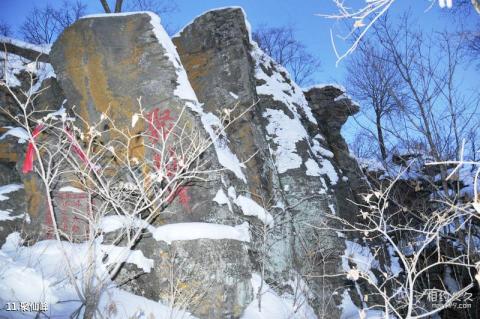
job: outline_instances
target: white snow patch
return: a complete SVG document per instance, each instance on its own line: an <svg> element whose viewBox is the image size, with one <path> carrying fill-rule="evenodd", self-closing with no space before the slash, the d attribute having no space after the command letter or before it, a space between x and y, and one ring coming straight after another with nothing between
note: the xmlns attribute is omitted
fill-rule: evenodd
<svg viewBox="0 0 480 319"><path fill-rule="evenodd" d="M342 297L342 304L338 307L342 309L340 319L357 319L361 318L372 319L382 319L386 318L383 311L377 310L360 310L353 302L347 290L344 290Z"/></svg>
<svg viewBox="0 0 480 319"><path fill-rule="evenodd" d="M105 262L106 265L114 264L120 261L124 261L135 265L141 269L145 272L149 272L153 268L154 262L152 259L146 258L141 250L128 250L124 247L112 245L100 245L100 249L103 253L103 254L108 256Z"/></svg>
<svg viewBox="0 0 480 319"><path fill-rule="evenodd" d="M232 207L230 201L227 196L222 189L219 189L213 199L213 201L219 204L220 205L224 205L224 204L228 205L229 210L232 211Z"/></svg>
<svg viewBox="0 0 480 319"><path fill-rule="evenodd" d="M259 47L257 43L252 42L252 55L256 63L255 76L257 79L265 82L264 84L257 86L257 93L261 95L269 95L275 100L284 103L294 115L296 118L298 115L298 109L302 111L311 123L318 124L305 97L302 90L291 78L287 70L282 66L278 64L270 57L263 52ZM261 66L273 70L272 75L270 76L264 72Z"/></svg>
<svg viewBox="0 0 480 319"><path fill-rule="evenodd" d="M36 72L31 72L37 75L37 78L35 84L30 88L31 94L36 93L38 92L40 88L43 81L49 78L56 78L56 75L53 68L51 65L52 64L40 62L36 63L37 67L35 71Z"/></svg>
<svg viewBox="0 0 480 319"><path fill-rule="evenodd" d="M267 225L271 227L274 225L274 220L271 214L269 213L262 207L253 200L249 198L242 195L239 195L233 202L239 207L240 207L244 215L257 217L260 220Z"/></svg>
<svg viewBox="0 0 480 319"><path fill-rule="evenodd" d="M12 38L3 36L0 36L0 42L9 43L14 45L20 47L36 51L40 53L46 54L48 55L50 51L51 45L47 44L41 45L36 45Z"/></svg>
<svg viewBox="0 0 480 319"><path fill-rule="evenodd" d="M139 119L139 115L140 114L136 113L132 116L131 123L131 127L134 128Z"/></svg>
<svg viewBox="0 0 480 319"><path fill-rule="evenodd" d="M338 181L339 178L335 169L330 161L325 159L322 159L321 162L322 167L320 170L320 174L322 174L326 175L329 179L332 185L335 185Z"/></svg>
<svg viewBox="0 0 480 319"><path fill-rule="evenodd" d="M71 267L77 279L77 283L81 288L84 281L85 272L90 266L89 262L90 246L86 243L75 244L67 242L58 242L54 240L45 240L28 247L22 246L22 241L19 233L11 233L0 251L0 303L4 304L13 300L17 300L37 302L48 302L48 316L58 318L69 318L81 305L79 298L68 278L66 263ZM101 260L104 255L99 252L108 250L110 262L115 257L128 262L132 262L145 271L149 271L153 265L151 260L145 258L142 253L133 251L130 255L121 252L122 247L113 247L106 245L100 245L101 237L99 240L94 242L93 248L97 257L94 270L98 278L106 278L106 290L100 297L98 310L102 313L103 317L116 319L125 318L149 318L196 319L190 314L147 299L122 290L116 287L114 283L108 280L108 272ZM36 318L37 312L7 312L3 307L0 311L0 317L17 318ZM108 311L114 306L115 311Z"/></svg>
<svg viewBox="0 0 480 319"><path fill-rule="evenodd" d="M128 16L138 14L149 14L153 12L145 11L133 11L135 12L131 12L111 13L107 13L91 14L80 17L79 19L98 18L106 18L104 17L112 18Z"/></svg>
<svg viewBox="0 0 480 319"><path fill-rule="evenodd" d="M6 185L0 186L0 201L3 201L8 199L9 197L3 195L9 193L19 191L17 190L22 189L24 188L23 184L10 184Z"/></svg>
<svg viewBox="0 0 480 319"><path fill-rule="evenodd" d="M84 191L78 188L71 186L64 186L59 189L59 192L63 192L78 193L84 193Z"/></svg>
<svg viewBox="0 0 480 319"><path fill-rule="evenodd" d="M42 82L46 79L52 77L56 77L52 67L49 63L39 62L32 61L21 56L10 53L0 52L0 61L1 73L0 73L10 87L17 87L21 85L21 81L17 77L17 75L24 71L35 75L35 81L30 88L30 93L32 94L38 92Z"/></svg>
<svg viewBox="0 0 480 319"><path fill-rule="evenodd" d="M360 106L359 102L354 100L350 95L346 93L342 93L342 94L334 99L334 102L338 102L344 100L348 100L350 101L352 105Z"/></svg>
<svg viewBox="0 0 480 319"><path fill-rule="evenodd" d="M317 317L314 311L307 302L306 296L295 296L288 294L278 296L273 289L271 289L267 283L263 282L263 286L261 276L257 274L252 274L251 282L255 295L261 295L262 306L259 310L258 303L258 299L256 298L249 304L241 318L242 319L316 319ZM262 291L259 290L262 284Z"/></svg>
<svg viewBox="0 0 480 319"><path fill-rule="evenodd" d="M122 319L126 318L139 319L157 318L159 319L163 318L176 319L197 319L193 315L183 310L177 309L173 309L163 304L131 293L117 288L111 288L106 292L101 300L100 299L99 309L109 309L111 304L115 306L116 311L108 314L107 318L112 319Z"/></svg>
<svg viewBox="0 0 480 319"><path fill-rule="evenodd" d="M11 136L18 138L18 143L22 144L29 140L29 136L27 131L24 128L20 127L13 127L7 126L2 128L8 128L8 132L7 130L0 138L0 140L4 139L5 137L10 135Z"/></svg>
<svg viewBox="0 0 480 319"><path fill-rule="evenodd" d="M167 56L174 66L177 74L177 86L174 92L175 95L184 100L194 101L194 102L198 103L196 95L188 79L186 72L181 63L181 61L175 46L161 24L160 17L154 13L150 12L146 12L151 18L150 22L153 27L153 31L158 40L160 44L166 51L165 55Z"/></svg>
<svg viewBox="0 0 480 319"><path fill-rule="evenodd" d="M400 259L394 255L394 249L390 246L388 246L388 250L391 262L390 269L390 270L395 277L399 275L402 271L402 269L399 262Z"/></svg>
<svg viewBox="0 0 480 319"><path fill-rule="evenodd" d="M231 199L235 200L236 198L236 191L234 187L232 186L231 185L228 189L228 195Z"/></svg>
<svg viewBox="0 0 480 319"><path fill-rule="evenodd" d="M347 240L345 240L346 247L344 255L342 257L342 267L345 272L349 273L352 269L349 264L349 262L355 264L357 270L366 275L367 275L374 284L377 284L378 281L371 269L378 267L378 262L375 258L370 251L369 247L364 247L357 243Z"/></svg>
<svg viewBox="0 0 480 319"><path fill-rule="evenodd" d="M307 175L312 176L320 176L321 172L321 170L317 163L312 159L308 159L305 163L306 169L307 167L306 173Z"/></svg>
<svg viewBox="0 0 480 319"><path fill-rule="evenodd" d="M50 113L43 117L43 121L46 121L50 119L61 120L62 122L69 121L73 121L76 119L75 118L67 116L67 112L64 106L67 101L68 100L64 100L60 108L56 111Z"/></svg>
<svg viewBox="0 0 480 319"><path fill-rule="evenodd" d="M460 289L460 287L458 283L458 280L455 280L452 275L452 270L450 266L445 266L444 271L443 277L443 281L447 288L450 293L454 293L459 291Z"/></svg>
<svg viewBox="0 0 480 319"><path fill-rule="evenodd" d="M129 229L137 228L146 229L152 233L156 230L154 227L145 221L136 217L123 215L124 216L116 215L111 215L101 218L99 223L99 227L103 232L107 233L115 231L122 228Z"/></svg>
<svg viewBox="0 0 480 319"><path fill-rule="evenodd" d="M241 170L246 166L239 161L238 157L228 148L228 140L223 125L218 117L211 113L205 113L201 105L193 103L187 102L187 105L200 116L202 124L212 140L219 162L222 166L233 172L236 176L247 184L247 179Z"/></svg>
<svg viewBox="0 0 480 319"><path fill-rule="evenodd" d="M313 144L311 147L312 151L318 156L330 158L334 158L334 154L330 151L324 148L320 145L319 140L324 140L324 137L318 134L313 138L312 142Z"/></svg>
<svg viewBox="0 0 480 319"><path fill-rule="evenodd" d="M272 139L277 146L275 153L276 165L279 173L283 173L290 169L295 169L300 167L302 163L302 158L297 154L296 143L307 138L307 132L298 119L292 119L280 110L268 109L268 107L262 115L267 119L268 119L269 123L266 127L267 132L270 136L268 138Z"/></svg>
<svg viewBox="0 0 480 319"><path fill-rule="evenodd" d="M6 210L0 210L0 221L11 221L17 219L21 219L25 218L26 214L22 214L14 216L9 215L13 212Z"/></svg>
<svg viewBox="0 0 480 319"><path fill-rule="evenodd" d="M250 242L249 226L246 222L240 225L234 227L226 225L206 223L196 222L190 223L183 223L169 224L158 227L152 232L154 238L158 241L164 241L169 244L173 241L185 240L208 239L231 239L246 242Z"/></svg>

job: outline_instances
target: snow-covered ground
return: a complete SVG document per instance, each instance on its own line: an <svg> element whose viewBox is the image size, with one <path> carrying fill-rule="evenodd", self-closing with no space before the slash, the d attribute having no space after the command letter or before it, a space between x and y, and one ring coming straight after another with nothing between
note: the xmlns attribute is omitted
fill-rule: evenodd
<svg viewBox="0 0 480 319"><path fill-rule="evenodd" d="M22 240L19 233L15 232L9 235L6 242L0 250L0 304L13 306L13 302L19 310L22 302L29 303L46 303L48 308L45 312L50 318L67 318L81 306L81 301L68 274L68 268L75 277L75 283L81 290L85 287L82 280L88 268L92 250L86 243L75 244L50 240L41 241L30 247L22 246ZM105 279L106 287L100 298L98 310L107 318L178 318L191 319L196 318L186 312L177 309L173 309L167 305L138 296L118 288L109 280ZM153 265L143 255L139 250L128 256L125 260L136 264L148 272ZM0 310L0 318L36 318L37 312L7 311L6 306ZM95 244L97 248L108 252L110 256L117 254L122 255L121 248L101 244L99 239ZM106 278L106 269L101 260L96 260L96 274L101 278Z"/></svg>

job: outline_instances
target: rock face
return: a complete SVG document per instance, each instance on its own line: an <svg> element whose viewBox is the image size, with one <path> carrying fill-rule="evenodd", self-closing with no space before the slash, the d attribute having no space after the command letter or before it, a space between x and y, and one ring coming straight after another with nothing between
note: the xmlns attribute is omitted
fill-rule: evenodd
<svg viewBox="0 0 480 319"><path fill-rule="evenodd" d="M0 162L1 172L0 177L1 185L7 185L23 183L24 188L13 193L8 203L0 203L9 206L8 211L17 212L17 216L24 216L23 212L29 212L28 224L24 218L11 219L6 229L25 230L29 238L35 240L42 237L42 226L45 222L46 216L46 208L45 203L42 199L45 194L41 189L41 182L35 174L22 174L21 169L25 155L27 143L18 135L23 129L7 113L15 115L19 113L20 107L8 90L3 85L0 89L0 103L5 112L0 113L1 136L0 143ZM6 77L6 82L22 103L26 103L26 96L21 92L29 92L34 99L31 99L27 106L27 111L34 109L38 111L31 118L38 119L50 112L55 111L61 106L64 99L63 93L57 82L52 68L48 61L48 49L17 41L6 40L0 37L0 41L6 43L7 53L0 54L1 75ZM0 236L0 243L3 241L8 232Z"/></svg>
<svg viewBox="0 0 480 319"><path fill-rule="evenodd" d="M240 318L246 309L249 314L258 312L258 304L266 286L274 287L267 293L279 299L292 300L290 306L299 312L294 316L340 318L339 305L345 284L339 276L328 277L341 272L346 241L335 231L318 229L326 222L325 214L338 214L345 218L354 218L355 209L347 199L357 200L357 191L367 186L340 133L341 127L349 116L358 111L342 91L332 86L304 91L289 77L287 70L268 57L252 40L244 12L239 7L209 11L200 16L170 40L161 26L158 16L147 13L90 16L81 19L65 30L53 46L48 58L55 71L56 79L43 79L51 87L39 102L58 106L66 98L65 106L84 120L77 123L84 133L106 113L122 132L141 133L150 130L144 121L131 121L142 107L156 123L174 122L182 115L182 124L195 129L201 136L212 139L212 145L203 155L210 171L205 183L189 185L147 229L135 248L153 261L153 270L130 281L140 270L133 265L127 265L117 278L117 282L128 281L125 289L153 300L184 308L200 318ZM203 234L171 240L162 237L162 227L169 226L185 231L184 226L201 228L206 225L224 227L232 233L245 225L249 239ZM31 173L23 177L28 214L37 219L46 212L38 179ZM126 156L142 161L154 161L154 154L139 140L128 147ZM6 159L4 165L19 166L24 149L8 153L13 143L7 143L0 157ZM105 140L122 139L121 134L111 133ZM4 173L1 178L10 183L16 178ZM178 293L178 300L172 301L172 288ZM79 210L86 202L79 198ZM107 240L116 233L103 234Z"/></svg>
<svg viewBox="0 0 480 319"><path fill-rule="evenodd" d="M319 124L319 129L325 137L328 148L332 151L336 165L342 172L346 178L339 181L335 191L339 215L345 218L350 218L356 216L357 206L352 203L362 203L361 194L367 193L368 187L368 183L356 160L350 155L348 146L341 134L341 129L349 117L359 112L359 106L345 93L345 89L335 85L322 85L324 86L313 87L304 92L313 113Z"/></svg>
<svg viewBox="0 0 480 319"><path fill-rule="evenodd" d="M247 164L247 188L258 195L259 204L270 202L269 206L276 223L267 233L266 243L256 238L252 246L252 253L261 255L262 247L268 247L262 262L255 264L258 271L266 270L266 280L280 286L299 274L311 276L333 274L338 270L340 258L334 258L325 262L324 273L312 266L322 254L340 256L344 249L336 234L326 231L316 231L314 226L320 224L322 212L331 213L336 209L330 188L338 182L338 171L329 160L334 155L327 150L325 140L301 90L289 77L288 72L263 53L251 40L243 11L238 8L229 8L205 13L183 29L173 40L176 45L193 87L202 103L213 112L220 114L224 108L239 104L240 112L254 104L250 113L246 115L244 120L234 123L229 132L229 138L236 153L244 157L257 152L257 156ZM334 280L310 281L311 285L322 289L315 289L317 297L312 300L318 311L328 313L333 316L338 315L338 310L333 303L325 307L338 283ZM282 293L296 287L283 285Z"/></svg>
<svg viewBox="0 0 480 319"><path fill-rule="evenodd" d="M173 45L160 24L157 16L145 13L117 16L87 17L80 20L66 30L52 48L50 58L70 105L78 105L77 113L88 122L96 121L104 113L113 118L117 127L126 132L130 129L133 115L140 111L137 98L141 98L142 108L162 126L176 122L182 113L182 121L206 136L209 125L204 129L202 124L216 118L207 115L198 103ZM188 287L195 282L198 287L184 290L186 295L196 289L203 289L201 302L190 305L189 310L197 315L207 318L222 318L239 317L241 311L253 297L249 281L249 264L244 243L226 240L221 242L208 241L208 249L203 249L207 244L198 242L186 243L172 243L171 247L151 241L144 240L139 245L157 265L152 273L139 280L132 288L155 300L169 301L170 287L164 283L169 277L166 264L165 252L173 248L177 253L175 257L176 262L193 273L184 279ZM211 182L198 187L186 187L183 194L185 202L180 195L160 217L156 224L183 222L200 222L204 221L235 225L241 220L224 205L212 205L214 197L222 186L221 174L213 173L207 177ZM140 143L131 149L129 155L143 161L154 161L153 155ZM205 155L214 171L220 168L212 147ZM140 121L133 127L140 132L147 129ZM121 137L112 135L108 139L116 139ZM236 174L243 174L239 166ZM222 148L222 152L228 152L227 148ZM229 179L225 173L224 181Z"/></svg>

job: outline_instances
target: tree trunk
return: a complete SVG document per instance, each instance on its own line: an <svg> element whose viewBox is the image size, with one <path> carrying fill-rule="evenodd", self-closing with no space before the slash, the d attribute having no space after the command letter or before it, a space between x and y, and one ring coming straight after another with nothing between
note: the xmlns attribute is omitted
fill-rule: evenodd
<svg viewBox="0 0 480 319"><path fill-rule="evenodd" d="M106 0L100 0L100 1L105 12L106 13L111 13L110 7L109 6Z"/></svg>
<svg viewBox="0 0 480 319"><path fill-rule="evenodd" d="M385 146L383 132L381 124L381 116L377 111L376 114L376 124L378 141L381 154L382 160L385 161L387 157L386 147Z"/></svg>
<svg viewBox="0 0 480 319"><path fill-rule="evenodd" d="M117 0L115 6L115 13L119 13L123 10L122 9L123 0Z"/></svg>

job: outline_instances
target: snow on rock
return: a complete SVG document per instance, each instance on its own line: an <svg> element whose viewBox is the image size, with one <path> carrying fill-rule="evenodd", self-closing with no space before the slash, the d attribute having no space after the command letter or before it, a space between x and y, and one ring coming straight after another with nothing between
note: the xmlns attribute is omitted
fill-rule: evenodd
<svg viewBox="0 0 480 319"><path fill-rule="evenodd" d="M32 44L16 39L8 37L2 36L0 36L0 42L6 43L10 43L16 46L36 51L45 54L49 55L51 45L47 44L41 45L36 45Z"/></svg>
<svg viewBox="0 0 480 319"><path fill-rule="evenodd" d="M132 216L109 215L102 218L99 223L99 227L103 232L107 233L115 231L123 228L128 229L139 228L146 229L152 233L156 229L145 221L136 217Z"/></svg>
<svg viewBox="0 0 480 319"><path fill-rule="evenodd" d="M166 50L165 54L174 66L177 74L177 86L174 92L175 95L182 99L192 101L198 102L196 95L188 79L186 72L181 63L181 61L175 46L166 32L160 23L161 21L159 16L151 12L146 12L151 18L150 22L153 27L153 31L159 42L162 47Z"/></svg>
<svg viewBox="0 0 480 319"><path fill-rule="evenodd" d="M350 95L344 92L339 96L334 99L334 102L338 102L344 100L350 101L351 104L356 106L360 107L360 106L359 102L355 101Z"/></svg>
<svg viewBox="0 0 480 319"><path fill-rule="evenodd" d="M35 80L30 90L31 94L38 92L43 81L48 78L55 78L56 76L52 67L49 63L39 62L35 62L15 54L10 53L0 52L1 70L1 78L5 79L7 84L11 87L17 87L21 85L21 81L16 77L22 72L28 72L35 76Z"/></svg>
<svg viewBox="0 0 480 319"><path fill-rule="evenodd" d="M32 73L36 74L37 78L35 83L31 88L30 90L31 94L36 93L38 92L40 88L43 81L49 78L56 78L56 75L51 64L38 62L36 67Z"/></svg>
<svg viewBox="0 0 480 319"><path fill-rule="evenodd" d="M295 296L288 294L286 294L279 296L270 288L268 284L263 282L259 274L253 274L251 281L255 295L261 295L261 307L259 310L259 300L256 298L249 304L241 318L242 319L313 319L317 318L313 309L308 304L304 298L304 296ZM262 291L259 290L262 285Z"/></svg>
<svg viewBox="0 0 480 319"><path fill-rule="evenodd" d="M252 43L252 55L255 61L255 76L259 83L257 90L257 94L270 96L276 101L283 103L289 110L267 108L262 115L268 122L266 129L268 134L267 138L275 143L274 156L276 165L279 173L284 173L289 170L300 168L303 162L306 169L306 174L310 176L327 175L332 185L338 182L337 173L328 158L333 158L333 153L320 146L319 140L325 139L319 134L311 139L303 123L307 121L318 125L307 102L302 90L290 78L287 71L281 66L276 63L261 50L256 43ZM311 152L305 160L297 153L297 144L300 140L308 143Z"/></svg>
<svg viewBox="0 0 480 319"><path fill-rule="evenodd" d="M231 212L232 210L232 208L231 203L227 196L222 189L219 189L213 199L213 201L219 204L219 205L223 205L226 204Z"/></svg>
<svg viewBox="0 0 480 319"><path fill-rule="evenodd" d="M8 128L8 129L0 138L0 140L2 140L8 136L12 136L18 138L18 143L22 144L29 140L29 136L27 131L24 128L20 127L16 127L7 126L2 128Z"/></svg>
<svg viewBox="0 0 480 319"><path fill-rule="evenodd" d="M224 128L219 118L212 113L205 113L200 104L196 103L189 103L188 101L187 105L200 116L203 125L213 143L219 163L224 167L232 172L241 180L246 183L247 181L242 169L246 166L239 161L238 157L230 150Z"/></svg>
<svg viewBox="0 0 480 319"><path fill-rule="evenodd" d="M78 193L84 193L84 191L78 188L71 186L64 186L59 189L59 192L63 192Z"/></svg>
<svg viewBox="0 0 480 319"><path fill-rule="evenodd" d="M174 241L183 240L210 239L231 239L246 242L250 242L249 226L246 222L237 226L232 226L217 224L194 222L189 223L181 223L169 224L158 227L152 232L154 238L158 241L164 241L169 244Z"/></svg>
<svg viewBox="0 0 480 319"><path fill-rule="evenodd" d="M347 240L345 240L346 247L344 255L342 257L342 267L344 271L348 274L353 270L357 270L362 273L368 276L372 282L372 283L377 284L378 281L371 269L374 268L378 268L379 263L372 254L368 247L364 247L357 243ZM350 263L355 264L355 268L350 268Z"/></svg>
<svg viewBox="0 0 480 319"><path fill-rule="evenodd" d="M320 176L322 171L321 170L317 163L317 162L312 159L308 159L305 163L306 169L307 167L306 173L307 175L312 176Z"/></svg>
<svg viewBox="0 0 480 319"><path fill-rule="evenodd" d="M367 309L369 310L360 309L354 304L347 290L344 290L342 297L342 301L339 307L342 311L340 319L357 319L361 318L376 319L382 319L386 318L384 312L379 310L373 310Z"/></svg>
<svg viewBox="0 0 480 319"><path fill-rule="evenodd" d="M257 86L257 93L261 95L270 95L276 101L284 103L292 113L297 114L298 109L299 110L304 113L309 121L315 124L318 124L307 102L302 90L296 83L292 81L287 70L282 66L278 64L261 50L255 42L252 45L252 55L256 63L255 76L258 80L266 82ZM264 72L262 67L274 70L270 76Z"/></svg>
<svg viewBox="0 0 480 319"><path fill-rule="evenodd" d="M396 277L403 271L400 265L400 258L396 256L395 255L393 247L389 246L388 245L388 250L390 258L390 270L392 274Z"/></svg>
<svg viewBox="0 0 480 319"><path fill-rule="evenodd" d="M337 183L339 178L337 173L334 167L330 161L329 160L321 159L320 159L322 167L319 172L320 175L326 175L329 179L332 185L334 185Z"/></svg>
<svg viewBox="0 0 480 319"><path fill-rule="evenodd" d="M102 252L105 256L108 256L105 261L105 265L115 264L121 261L124 262L136 265L137 267L141 269L145 272L149 272L153 268L154 262L152 259L146 258L141 250L129 250L125 247L112 245L100 245L99 247Z"/></svg>
<svg viewBox="0 0 480 319"><path fill-rule="evenodd" d="M56 111L52 112L48 114L41 119L44 121L46 121L50 119L59 120L63 122L68 121L75 121L75 118L71 117L68 117L67 111L66 110L64 106L67 101L68 100L64 100L60 108Z"/></svg>
<svg viewBox="0 0 480 319"><path fill-rule="evenodd" d="M22 189L24 188L23 184L10 184L6 185L0 186L0 201L3 201L8 199L9 197L3 195L9 193L19 191L17 190Z"/></svg>
<svg viewBox="0 0 480 319"><path fill-rule="evenodd" d="M26 214L23 214L12 216L11 215L12 212L7 210L0 210L0 221L9 221L17 219L22 219L26 217Z"/></svg>
<svg viewBox="0 0 480 319"><path fill-rule="evenodd" d="M234 198L234 203L239 207L240 207L244 215L249 216L255 216L265 224L271 227L274 225L274 220L271 214L269 213L262 207L253 200L249 198L242 195L239 195L235 200Z"/></svg>
<svg viewBox="0 0 480 319"><path fill-rule="evenodd" d="M333 152L324 148L321 146L319 141L323 141L324 139L324 137L319 134L317 134L313 139L311 148L314 153L319 157L333 158L334 156Z"/></svg>
<svg viewBox="0 0 480 319"><path fill-rule="evenodd" d="M276 165L279 173L284 173L290 169L300 168L303 159L297 154L296 147L296 143L299 141L307 138L307 132L298 119L292 119L286 115L282 110L266 109L263 116L269 120L269 123L266 128L269 138L272 139L277 146L275 153Z"/></svg>

